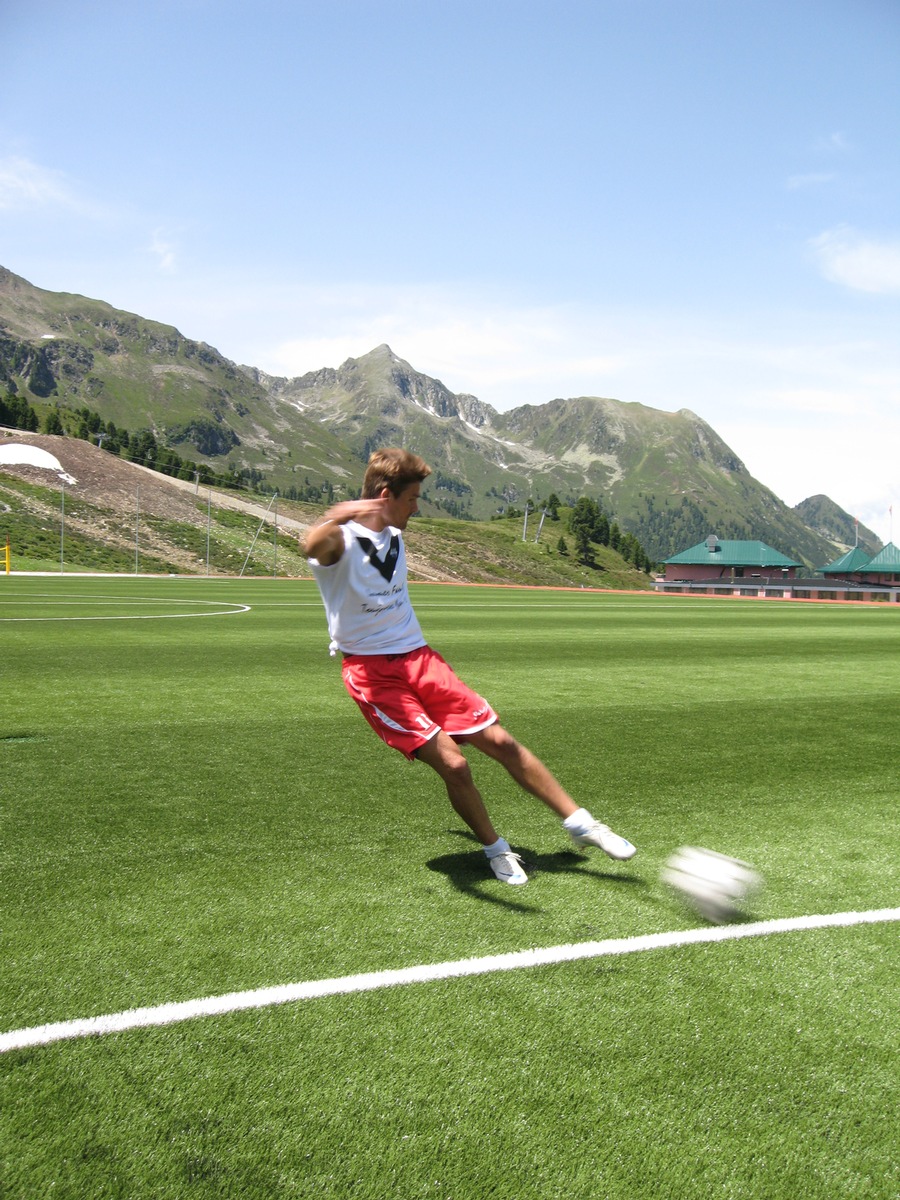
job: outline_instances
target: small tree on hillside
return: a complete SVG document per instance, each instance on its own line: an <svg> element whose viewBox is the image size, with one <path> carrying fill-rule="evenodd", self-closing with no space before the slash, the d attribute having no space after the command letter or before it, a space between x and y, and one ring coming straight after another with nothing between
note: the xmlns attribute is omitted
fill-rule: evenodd
<svg viewBox="0 0 900 1200"><path fill-rule="evenodd" d="M582 565L589 566L594 566L596 562L593 545L587 526L583 525L579 525L574 531L575 543L575 552L578 560Z"/></svg>

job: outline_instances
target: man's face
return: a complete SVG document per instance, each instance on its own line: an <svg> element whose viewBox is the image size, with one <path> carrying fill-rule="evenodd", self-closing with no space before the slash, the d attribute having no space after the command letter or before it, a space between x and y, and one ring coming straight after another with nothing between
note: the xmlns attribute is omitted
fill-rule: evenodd
<svg viewBox="0 0 900 1200"><path fill-rule="evenodd" d="M421 483L415 482L408 485L396 496L387 488L383 489L382 496L385 502L385 518L389 524L404 531L410 518L417 513Z"/></svg>

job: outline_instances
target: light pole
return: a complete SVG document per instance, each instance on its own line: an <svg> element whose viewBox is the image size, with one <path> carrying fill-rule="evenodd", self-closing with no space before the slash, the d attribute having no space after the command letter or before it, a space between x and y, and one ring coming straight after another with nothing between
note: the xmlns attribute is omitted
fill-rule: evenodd
<svg viewBox="0 0 900 1200"><path fill-rule="evenodd" d="M522 538L523 542L526 541L527 529L527 522L529 513L535 511L535 508L532 504L530 499L526 501L523 526L523 533Z"/></svg>
<svg viewBox="0 0 900 1200"><path fill-rule="evenodd" d="M274 498L274 521L273 544L273 577L277 577L277 563L278 541L278 524L277 491Z"/></svg>
<svg viewBox="0 0 900 1200"><path fill-rule="evenodd" d="M541 517L537 534L534 542L539 543L543 525L545 519L548 514L548 509L545 507L541 509Z"/></svg>

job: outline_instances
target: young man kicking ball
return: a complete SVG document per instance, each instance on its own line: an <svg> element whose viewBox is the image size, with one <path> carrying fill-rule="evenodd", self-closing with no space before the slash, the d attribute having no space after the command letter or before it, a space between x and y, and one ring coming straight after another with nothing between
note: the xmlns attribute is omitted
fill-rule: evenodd
<svg viewBox="0 0 900 1200"><path fill-rule="evenodd" d="M417 510L421 483L432 471L422 458L398 448L375 451L369 459L360 500L338 503L306 534L305 549L325 606L332 652L343 655L342 673L345 686L374 730L391 747L432 767L443 780L454 810L478 837L496 877L512 885L528 882L521 860L494 828L460 745L469 744L501 764L523 789L541 800L558 815L577 848L597 847L615 860L631 859L636 847L599 822L572 800L545 765L503 728L489 702L466 686L440 655L427 645L408 596L406 559L402 533Z"/></svg>

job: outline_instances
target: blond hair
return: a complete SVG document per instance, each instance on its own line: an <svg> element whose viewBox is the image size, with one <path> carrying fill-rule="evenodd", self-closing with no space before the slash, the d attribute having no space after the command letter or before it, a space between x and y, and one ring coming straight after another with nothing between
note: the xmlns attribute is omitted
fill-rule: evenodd
<svg viewBox="0 0 900 1200"><path fill-rule="evenodd" d="M374 451L370 456L364 478L362 492L362 499L377 499L384 487L388 488L394 496L398 496L410 484L423 481L431 472L430 466L420 457L406 450L395 448L385 448Z"/></svg>

